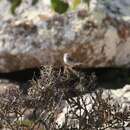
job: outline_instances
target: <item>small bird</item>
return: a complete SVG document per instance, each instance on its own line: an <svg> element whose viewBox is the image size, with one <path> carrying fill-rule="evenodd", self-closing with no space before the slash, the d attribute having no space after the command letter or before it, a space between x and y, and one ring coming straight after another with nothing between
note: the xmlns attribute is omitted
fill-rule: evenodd
<svg viewBox="0 0 130 130"><path fill-rule="evenodd" d="M63 57L63 59L65 66L64 70L66 70L64 72L68 71L66 72L70 71L76 74L76 71L73 69L78 67L79 68L84 64L77 61L73 58L72 58L71 54L67 53L65 53Z"/></svg>
<svg viewBox="0 0 130 130"><path fill-rule="evenodd" d="M81 63L72 58L70 54L69 53L65 53L63 57L63 62L64 60L65 65L67 65L71 67L73 67L83 65L83 63Z"/></svg>

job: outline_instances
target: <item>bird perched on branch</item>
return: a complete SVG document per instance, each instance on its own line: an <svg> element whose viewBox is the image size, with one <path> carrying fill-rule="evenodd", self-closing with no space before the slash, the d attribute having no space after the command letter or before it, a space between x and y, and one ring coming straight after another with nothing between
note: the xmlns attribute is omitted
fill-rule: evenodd
<svg viewBox="0 0 130 130"><path fill-rule="evenodd" d="M69 70L75 73L74 67L75 68L79 68L84 65L83 64L83 63L76 61L76 59L72 58L71 54L67 53L64 53L63 59L65 66L65 72L67 70L68 71Z"/></svg>
<svg viewBox="0 0 130 130"><path fill-rule="evenodd" d="M64 63L69 66L74 67L75 66L79 66L83 64L77 61L73 58L71 56L69 53L65 53L63 59Z"/></svg>

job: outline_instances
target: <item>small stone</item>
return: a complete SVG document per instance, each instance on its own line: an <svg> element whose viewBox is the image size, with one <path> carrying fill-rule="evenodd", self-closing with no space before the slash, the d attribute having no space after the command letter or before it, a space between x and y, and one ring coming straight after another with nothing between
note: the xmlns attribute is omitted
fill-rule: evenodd
<svg viewBox="0 0 130 130"><path fill-rule="evenodd" d="M4 95L8 93L9 94L13 94L14 96L15 92L16 91L19 89L19 85L16 85L18 84L7 82L9 83L5 82L7 83L0 83L0 95Z"/></svg>

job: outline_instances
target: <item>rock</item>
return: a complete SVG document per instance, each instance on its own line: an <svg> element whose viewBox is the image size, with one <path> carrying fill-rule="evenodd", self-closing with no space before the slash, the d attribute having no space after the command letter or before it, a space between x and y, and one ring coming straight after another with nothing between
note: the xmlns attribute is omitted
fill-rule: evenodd
<svg viewBox="0 0 130 130"><path fill-rule="evenodd" d="M40 65L39 61L33 56L32 56L29 54L23 53L25 54L20 53L22 54L18 53L20 54L12 54L8 53L4 52L6 53L2 52L4 53L0 54L0 72L10 72L18 70L21 70L27 68L39 67Z"/></svg>
<svg viewBox="0 0 130 130"><path fill-rule="evenodd" d="M112 17L125 20L126 21L130 22L130 16L129 11L130 13L130 7L129 9L130 5L130 1L128 0L122 0L124 1L120 0L104 1L92 0L91 5L93 6L90 8L94 8L95 12L94 13L96 12L96 14L99 14L95 17L99 18L97 17L101 14L99 13L104 14L106 14Z"/></svg>
<svg viewBox="0 0 130 130"><path fill-rule="evenodd" d="M11 97L11 94L16 94L14 92L18 90L19 89L19 85L15 84L16 83L11 83L7 81L1 81L0 86L0 96L8 94L10 94Z"/></svg>
<svg viewBox="0 0 130 130"><path fill-rule="evenodd" d="M97 67L126 66L130 66L130 61L129 54L130 56L129 47L129 35L124 39L120 38L118 34L118 28L110 21L106 21L108 22L106 26L100 25L96 25L93 21L89 21L88 18L84 20L79 21L76 17L76 13L71 16L73 17L68 18L69 15L64 17L60 16L55 16L51 18L46 21L46 28L42 28L35 25L30 21L18 22L13 22L9 23L3 27L2 27L1 31L0 40L0 72L7 72L24 69L26 68L37 67L48 64L54 65L63 65L63 53L70 53L74 59L84 64L84 67ZM118 26L118 21L116 24ZM123 22L119 24L124 24ZM70 20L73 19L73 23L72 20Z"/></svg>
<svg viewBox="0 0 130 130"><path fill-rule="evenodd" d="M121 20L116 17L110 16L109 18L104 15L100 23L96 22L96 18L93 13L89 16L85 10L76 10L73 12L69 12L64 15L59 15L52 13L46 15L41 13L33 14L31 18L26 15L20 15L17 21L18 17L14 18L8 18L8 21L2 14L0 18L1 19L0 26L0 72L12 72L12 71L25 69L27 68L38 67L42 65L63 65L63 56L65 52L71 54L74 59L82 63L84 67L113 67L111 66L120 67L130 67L130 50L129 52L130 47L129 43L130 39L130 28L129 30L130 25L128 22ZM17 11L19 15L20 10L24 10L22 5ZM98 8L95 3L95 7L93 4L94 11L96 12L96 8ZM27 11L33 11L37 9L37 5L36 7ZM27 7L31 5L29 1L28 5L24 6ZM42 9L38 3L39 10ZM108 6L104 6L103 10ZM126 3L122 2L123 6ZM9 4L8 2L4 5Z"/></svg>

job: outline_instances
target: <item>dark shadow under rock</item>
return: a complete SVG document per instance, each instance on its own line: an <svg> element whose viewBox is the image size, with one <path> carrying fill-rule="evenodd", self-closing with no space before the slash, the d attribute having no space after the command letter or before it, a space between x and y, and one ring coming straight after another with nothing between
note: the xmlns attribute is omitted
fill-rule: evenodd
<svg viewBox="0 0 130 130"><path fill-rule="evenodd" d="M57 86L61 84L65 84L62 86L70 86L70 92L68 89L68 93L75 92L75 88L77 92L78 89L79 91L79 86L81 90L82 88L80 87L83 87L88 90L89 93L90 91L100 87L101 88L112 89L116 89L124 87L126 84L130 84L130 68L114 68L104 67L102 68L73 68L73 69L77 74L78 75L72 74L72 75L70 79L68 79L65 81L57 83ZM35 80L40 78L40 68L32 68L28 69L25 69L23 70L6 73L0 73L0 79L6 79L12 82L18 83L20 85L20 89L25 93L27 93L29 87L31 87L30 81L33 79ZM95 79L91 79L91 76L95 76ZM70 73L74 73L72 72L70 71ZM90 81L92 82L90 85ZM59 70L61 69L59 68L58 68ZM63 75L62 73L61 77ZM41 76L44 77L44 76L45 75ZM95 84L95 86L92 85ZM94 80L96 81L91 81ZM92 86L93 88L90 87Z"/></svg>
<svg viewBox="0 0 130 130"><path fill-rule="evenodd" d="M86 76L91 75L93 73L96 77L97 83L98 87L109 89L116 89L124 87L124 85L129 84L130 84L130 68L126 68L112 67L103 67L99 68L82 68L84 69L78 68L74 68L77 70L81 72Z"/></svg>

